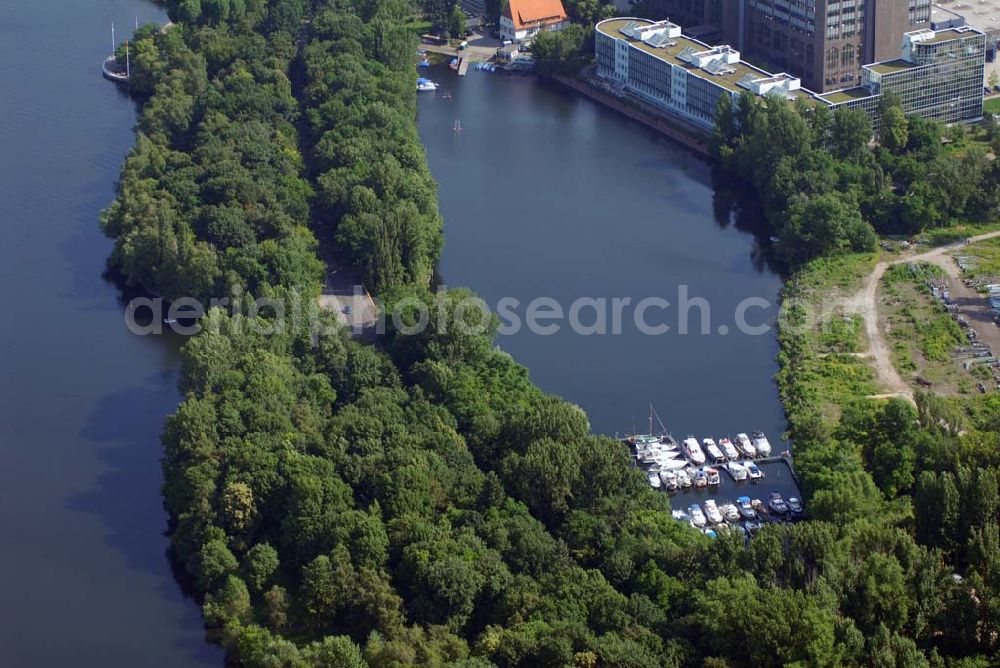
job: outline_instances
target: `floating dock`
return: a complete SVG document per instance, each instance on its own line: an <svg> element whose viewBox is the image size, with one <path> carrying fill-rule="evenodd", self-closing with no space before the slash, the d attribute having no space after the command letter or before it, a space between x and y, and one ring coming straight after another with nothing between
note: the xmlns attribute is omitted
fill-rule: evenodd
<svg viewBox="0 0 1000 668"><path fill-rule="evenodd" d="M470 62L468 58L462 57L459 62L458 69L458 76L465 76L468 70Z"/></svg>

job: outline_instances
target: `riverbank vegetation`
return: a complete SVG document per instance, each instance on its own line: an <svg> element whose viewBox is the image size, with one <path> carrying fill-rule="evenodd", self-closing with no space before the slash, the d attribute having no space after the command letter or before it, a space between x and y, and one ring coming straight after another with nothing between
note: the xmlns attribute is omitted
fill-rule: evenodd
<svg viewBox="0 0 1000 668"><path fill-rule="evenodd" d="M431 294L427 279L442 245L436 195L415 130L415 49L406 1L172 0L168 5L177 28L146 37L148 90L133 151L125 162L117 198L101 222L116 242L112 263L130 283L170 296L227 294L241 284L252 293L277 295L300 286L317 292L322 273L317 237L356 267L390 308L419 300L432 303L430 325L414 336L392 328L375 346L351 340L328 313L317 316L334 334L317 337L305 324L276 329L258 319L214 309L183 350L182 403L164 428L164 500L170 514L172 553L202 599L205 622L235 663L253 666L619 666L976 665L996 650L1000 577L995 476L974 471L996 439L989 415L969 413L966 422L982 436L974 451L957 438L949 407L927 399L917 414L905 402L845 404L837 416L817 417L834 381L793 375L816 344L808 332L783 328L784 391L812 521L764 528L754 540L708 539L671 518L667 498L650 489L618 442L591 434L584 411L534 387L525 369L493 346L492 332L437 324L478 323L485 315L464 305L465 290ZM961 528L912 513L911 495L918 494L961 516ZM847 323L821 344L828 350L849 353L858 345L856 323ZM797 278L803 290L823 289L832 273L817 264ZM848 257L828 261L849 282Z"/></svg>
<svg viewBox="0 0 1000 668"><path fill-rule="evenodd" d="M713 153L726 166L754 185L776 234L781 238L777 253L794 269L817 257L874 250L878 234L916 234L930 229L948 227L959 221L995 219L1000 201L1000 167L981 144L967 142L962 125L946 129L938 123L916 117L905 117L893 97L883 99L881 128L875 144L867 116L858 110L839 109L833 114L821 106L774 104L745 92L735 106L724 96L719 105Z"/></svg>

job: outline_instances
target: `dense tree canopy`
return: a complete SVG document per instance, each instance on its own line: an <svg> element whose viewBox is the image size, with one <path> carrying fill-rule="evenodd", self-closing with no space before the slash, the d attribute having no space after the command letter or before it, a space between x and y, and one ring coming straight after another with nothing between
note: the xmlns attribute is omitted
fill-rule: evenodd
<svg viewBox="0 0 1000 668"><path fill-rule="evenodd" d="M872 128L864 112L839 109L832 115L826 108L791 105L779 99L763 101L750 94L743 94L736 105L724 96L717 112L714 151L723 163L753 184L765 206L765 212L781 241L777 253L794 269L812 258L874 249L877 240L873 231L883 234L910 234L967 220L995 217L1000 205L1000 167L976 146L960 155L943 151L939 126L932 121L904 116L895 97L888 95L880 107L879 145L872 145Z"/></svg>
<svg viewBox="0 0 1000 668"><path fill-rule="evenodd" d="M592 435L584 411L534 387L525 369L495 347L489 315L463 307L468 290L432 294L426 285L442 243L435 191L415 129L414 40L405 27L412 9L402 0L170 0L176 28L140 39L139 91L145 98L135 147L124 167L118 197L102 221L116 245L112 263L130 283L169 296L214 296L237 288L280 297L296 286L316 291L322 271L315 238L334 245L388 305L429 303L432 324L415 336L404 331L410 311L373 346L350 339L329 313L316 315L332 334L319 337L303 322L267 334L260 319L213 309L184 349L180 387L185 398L164 429L164 499L171 518L172 553L200 593L206 625L217 632L232 661L250 666L563 666L980 665L997 651L1000 598L999 489L993 462L963 452L932 400L922 398L917 412L902 402L864 402L844 413L834 434L809 422L810 399L787 384L784 390L811 522L765 527L749 545L734 539L710 540L671 518L667 498L651 490L617 441ZM773 105L721 110L720 150L761 188L786 237L802 239L803 257L871 246L869 175L890 153L873 158L856 117L812 115ZM934 128L911 120L888 131L899 155L939 151ZM1000 441L1000 429L984 415L977 426L987 452Z"/></svg>

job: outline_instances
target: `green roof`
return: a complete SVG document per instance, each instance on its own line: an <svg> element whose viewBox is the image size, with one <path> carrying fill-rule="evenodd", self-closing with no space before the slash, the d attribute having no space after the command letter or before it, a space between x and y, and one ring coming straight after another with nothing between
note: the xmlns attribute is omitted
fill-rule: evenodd
<svg viewBox="0 0 1000 668"><path fill-rule="evenodd" d="M859 86L854 88L844 89L820 95L820 98L832 104L838 104L854 100L867 98L873 95L869 89L864 87Z"/></svg>
<svg viewBox="0 0 1000 668"><path fill-rule="evenodd" d="M886 61L865 66L868 68L879 74L887 74L917 67L917 64L901 59L896 59L894 60Z"/></svg>

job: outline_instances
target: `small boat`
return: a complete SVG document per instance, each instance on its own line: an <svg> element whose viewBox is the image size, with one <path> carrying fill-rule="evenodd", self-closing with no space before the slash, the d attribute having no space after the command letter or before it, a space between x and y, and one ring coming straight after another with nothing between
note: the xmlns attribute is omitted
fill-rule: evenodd
<svg viewBox="0 0 1000 668"><path fill-rule="evenodd" d="M685 453L692 462L697 465L705 465L706 459L704 454L696 439L690 436L689 438L685 439L683 445Z"/></svg>
<svg viewBox="0 0 1000 668"><path fill-rule="evenodd" d="M758 452L756 448L744 432L736 435L736 446L744 455L751 458L757 456Z"/></svg>
<svg viewBox="0 0 1000 668"><path fill-rule="evenodd" d="M724 521L721 513L714 500L709 499L704 502L704 512L709 523L716 524L720 524Z"/></svg>
<svg viewBox="0 0 1000 668"><path fill-rule="evenodd" d="M677 477L675 472L670 470L660 470L659 476L664 486L667 490L676 490L678 487Z"/></svg>
<svg viewBox="0 0 1000 668"><path fill-rule="evenodd" d="M746 480L748 476L748 472L746 468L737 462L730 462L725 466L737 482Z"/></svg>
<svg viewBox="0 0 1000 668"><path fill-rule="evenodd" d="M662 484L658 472L649 472L647 476L650 485L655 489L659 489Z"/></svg>
<svg viewBox="0 0 1000 668"><path fill-rule="evenodd" d="M689 474L684 470L677 470L676 474L678 485L682 488L690 488L692 485L692 480Z"/></svg>
<svg viewBox="0 0 1000 668"><path fill-rule="evenodd" d="M735 460L739 458L739 454L736 448L730 439L726 438L721 438L719 444L726 458L730 460Z"/></svg>
<svg viewBox="0 0 1000 668"><path fill-rule="evenodd" d="M731 503L725 504L719 507L720 512L721 512L726 520L732 522L737 522L740 518L740 514L737 508L734 504Z"/></svg>
<svg viewBox="0 0 1000 668"><path fill-rule="evenodd" d="M431 80L424 78L418 78L416 83L416 87L417 91L433 91L437 90L438 86L436 83Z"/></svg>
<svg viewBox="0 0 1000 668"><path fill-rule="evenodd" d="M797 517L803 515L803 507L801 501L796 497L790 497L787 501L787 506L789 510L792 515Z"/></svg>
<svg viewBox="0 0 1000 668"><path fill-rule="evenodd" d="M748 475L751 480L758 480L764 477L764 472L752 461L749 460L742 462L742 466L747 470Z"/></svg>
<svg viewBox="0 0 1000 668"><path fill-rule="evenodd" d="M713 529L709 528L705 528L704 530L703 528L703 533L708 537L712 539L716 539L718 535Z"/></svg>
<svg viewBox="0 0 1000 668"><path fill-rule="evenodd" d="M463 129L459 120L456 120L453 127L453 132L458 133L462 133Z"/></svg>
<svg viewBox="0 0 1000 668"><path fill-rule="evenodd" d="M694 475L693 479L693 483L696 488L702 488L707 486L708 482L708 475L706 471L701 470L697 470Z"/></svg>
<svg viewBox="0 0 1000 668"><path fill-rule="evenodd" d="M664 470L676 471L687 467L688 465L686 461L682 459L662 459L657 461L657 466Z"/></svg>
<svg viewBox="0 0 1000 668"><path fill-rule="evenodd" d="M768 506L770 510L773 514L781 516L785 515L789 512L789 508L779 492L771 492L769 497Z"/></svg>
<svg viewBox="0 0 1000 668"><path fill-rule="evenodd" d="M769 456L772 449L770 444L764 433L761 431L753 431L753 444L757 451L762 456Z"/></svg>
<svg viewBox="0 0 1000 668"><path fill-rule="evenodd" d="M709 457L715 463L720 463L726 460L722 451L712 438L704 438L702 443Z"/></svg>
<svg viewBox="0 0 1000 668"><path fill-rule="evenodd" d="M700 528L705 526L706 522L706 518L699 505L697 504L693 504L688 508L688 512L691 518L692 524L696 527Z"/></svg>
<svg viewBox="0 0 1000 668"><path fill-rule="evenodd" d="M748 520L744 525L744 527L751 536L755 534L763 527L763 523L758 519L756 520Z"/></svg>
<svg viewBox="0 0 1000 668"><path fill-rule="evenodd" d="M673 510L672 515L673 519L683 522L687 523L691 523L692 519L689 514L681 510Z"/></svg>
<svg viewBox="0 0 1000 668"><path fill-rule="evenodd" d="M719 485L721 481L720 475L718 470L714 468L710 467L705 467L705 471L707 475L708 485L711 486Z"/></svg>
<svg viewBox="0 0 1000 668"><path fill-rule="evenodd" d="M456 70L459 68L459 57L458 59L457 57L452 59L449 63L449 68Z"/></svg>
<svg viewBox="0 0 1000 668"><path fill-rule="evenodd" d="M742 496L737 498L737 509L741 517L747 520L757 520L757 512L753 509L750 498L747 496Z"/></svg>
<svg viewBox="0 0 1000 668"><path fill-rule="evenodd" d="M758 516L768 513L767 508L763 502L759 499L753 499L751 502L751 507L757 512Z"/></svg>
<svg viewBox="0 0 1000 668"><path fill-rule="evenodd" d="M732 526L724 523L715 527L715 529L719 535L726 535L730 534L730 533L733 528Z"/></svg>

